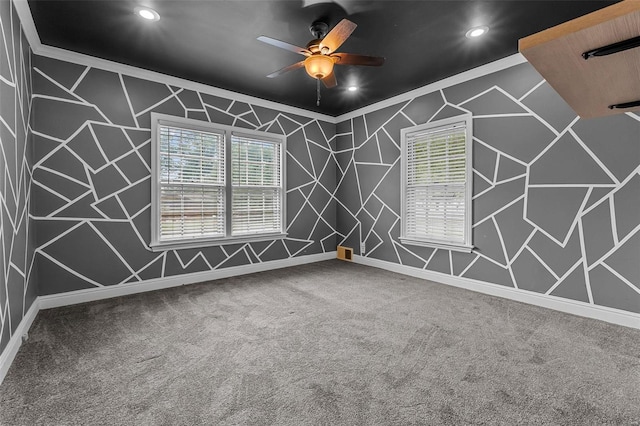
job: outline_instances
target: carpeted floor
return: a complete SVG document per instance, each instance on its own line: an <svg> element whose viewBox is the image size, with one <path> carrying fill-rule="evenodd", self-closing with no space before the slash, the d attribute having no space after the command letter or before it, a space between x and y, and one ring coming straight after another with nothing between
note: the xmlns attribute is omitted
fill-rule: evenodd
<svg viewBox="0 0 640 426"><path fill-rule="evenodd" d="M40 312L0 390L0 425L442 425L518 425L640 425L640 330L625 328L497 298L336 260Z"/></svg>

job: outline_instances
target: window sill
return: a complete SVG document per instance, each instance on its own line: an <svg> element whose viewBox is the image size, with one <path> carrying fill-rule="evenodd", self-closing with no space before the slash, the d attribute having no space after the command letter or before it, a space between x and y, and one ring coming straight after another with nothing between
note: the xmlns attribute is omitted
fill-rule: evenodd
<svg viewBox="0 0 640 426"><path fill-rule="evenodd" d="M475 248L471 245L463 245L451 244L419 240L404 238L401 237L400 240L403 244L421 246L435 248L444 249L461 252L469 253Z"/></svg>
<svg viewBox="0 0 640 426"><path fill-rule="evenodd" d="M285 233L276 233L272 234L263 234L211 239L177 240L151 243L150 247L153 252L157 252L175 249L187 249L205 247L218 246L228 244L239 244L262 241L277 240L286 238L287 234Z"/></svg>

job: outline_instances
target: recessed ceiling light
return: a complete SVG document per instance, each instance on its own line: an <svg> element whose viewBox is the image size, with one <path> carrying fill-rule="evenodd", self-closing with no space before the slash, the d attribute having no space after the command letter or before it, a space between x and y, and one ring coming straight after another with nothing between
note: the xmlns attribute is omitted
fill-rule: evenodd
<svg viewBox="0 0 640 426"><path fill-rule="evenodd" d="M487 26L479 26L469 29L466 33L466 37L469 38L476 38L481 36L485 34L489 31L489 27Z"/></svg>
<svg viewBox="0 0 640 426"><path fill-rule="evenodd" d="M159 14L154 10L149 8L143 7L136 7L135 9L135 13L140 17L146 20L153 21L158 21L160 18Z"/></svg>
<svg viewBox="0 0 640 426"><path fill-rule="evenodd" d="M356 86L349 86L347 89L348 91L353 92L357 91L358 89L358 87Z"/></svg>

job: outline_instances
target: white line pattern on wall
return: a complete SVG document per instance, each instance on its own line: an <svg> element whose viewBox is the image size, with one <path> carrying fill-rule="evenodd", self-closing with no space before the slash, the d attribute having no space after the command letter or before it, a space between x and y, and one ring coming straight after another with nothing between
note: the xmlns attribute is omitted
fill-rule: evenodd
<svg viewBox="0 0 640 426"><path fill-rule="evenodd" d="M335 250L335 193L334 124L168 85L36 56L34 71L38 78L34 85L34 108L38 117L55 114L58 120L37 119L33 134L37 136L35 151L34 184L40 189L32 217L41 229L52 231L39 234L36 252L41 270L46 273L41 288L43 295L93 287L123 284L194 272L204 272L222 268ZM150 115L152 111L287 135L287 238L283 240L236 244L198 249L170 250L154 254L149 248L150 182ZM59 79L63 73L68 80ZM95 266L103 261L106 266Z"/></svg>
<svg viewBox="0 0 640 426"><path fill-rule="evenodd" d="M30 200L32 185L32 173L28 149L31 89L31 51L11 2L3 2L0 11L0 220L0 259L2 275L0 277L0 355L2 353L35 299L37 291L32 273L33 265L32 223L29 218Z"/></svg>
<svg viewBox="0 0 640 426"><path fill-rule="evenodd" d="M494 76L465 83L338 123L336 156L338 163L338 243L359 249L361 241L367 245L366 257L506 286L640 313L640 275L636 260L639 251L640 211L630 206L640 203L640 128L637 115L632 113L593 120L580 120L541 77L525 79L509 89L485 81L501 81L499 72ZM474 251L467 254L400 244L399 239L400 203L396 193L399 189L399 129L466 112L472 113L474 121ZM503 72L516 73L515 67L525 71L529 64L522 64Z"/></svg>

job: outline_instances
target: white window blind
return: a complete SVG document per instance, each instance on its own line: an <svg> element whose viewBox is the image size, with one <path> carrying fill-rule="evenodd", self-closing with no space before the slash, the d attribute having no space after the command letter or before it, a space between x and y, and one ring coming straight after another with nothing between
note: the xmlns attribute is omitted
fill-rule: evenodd
<svg viewBox="0 0 640 426"><path fill-rule="evenodd" d="M465 247L470 247L470 140L470 119L461 121L448 120L403 131L403 225L401 238L411 241Z"/></svg>
<svg viewBox="0 0 640 426"><path fill-rule="evenodd" d="M224 135L186 129L164 125L159 125L160 151L160 240L224 236L225 219L224 210L225 182Z"/></svg>
<svg viewBox="0 0 640 426"><path fill-rule="evenodd" d="M162 114L152 113L152 229L150 246L155 249L195 247L232 242L280 238L285 237L284 218L285 202L283 157L286 151L285 138L281 136Z"/></svg>
<svg viewBox="0 0 640 426"><path fill-rule="evenodd" d="M232 235L246 235L260 233L278 232L282 227L282 213L281 154L281 144L248 136L233 134L231 139L232 199Z"/></svg>

